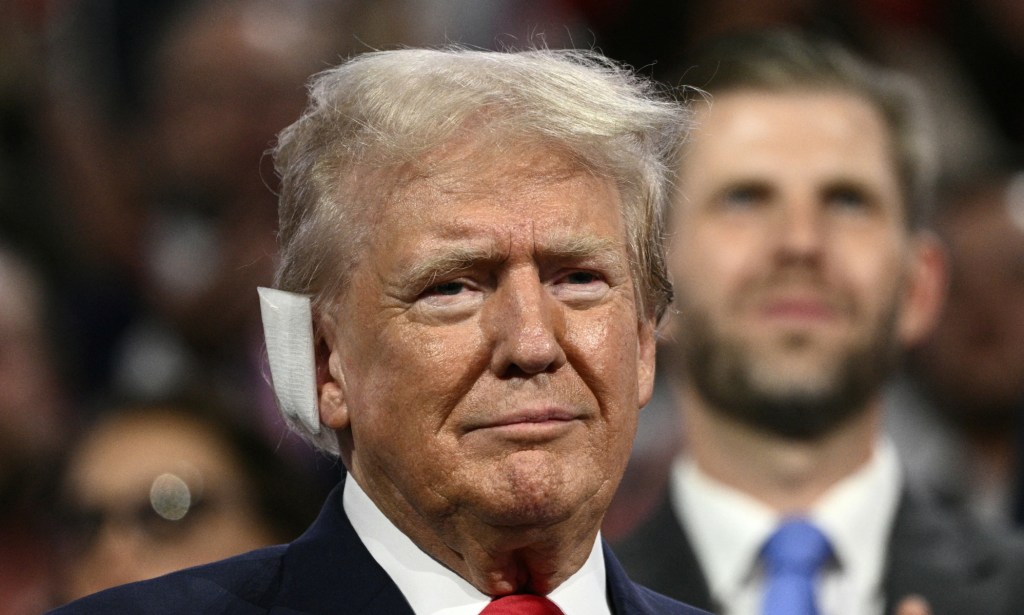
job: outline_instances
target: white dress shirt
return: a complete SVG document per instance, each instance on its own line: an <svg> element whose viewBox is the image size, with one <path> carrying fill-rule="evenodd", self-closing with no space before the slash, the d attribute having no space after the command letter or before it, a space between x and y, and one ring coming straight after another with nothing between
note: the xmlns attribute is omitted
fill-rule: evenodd
<svg viewBox="0 0 1024 615"><path fill-rule="evenodd" d="M897 509L902 483L902 475L894 448L888 441L880 441L871 458L862 468L833 486L806 515L829 539L837 562L824 570L818 582L819 609L822 615L883 615L882 577L888 540ZM673 508L686 531L707 578L712 597L722 608L721 615L758 615L765 577L759 557L760 549L782 519L778 513L746 494L711 478L700 470L692 460L681 457L674 462L670 487Z"/></svg>
<svg viewBox="0 0 1024 615"><path fill-rule="evenodd" d="M478 615L491 599L457 574L421 550L382 513L350 475L346 480L343 493L343 507L358 536L374 558L394 581L417 615ZM600 534L595 541L589 557L581 568L547 596L567 615L611 615L607 602L606 577Z"/></svg>

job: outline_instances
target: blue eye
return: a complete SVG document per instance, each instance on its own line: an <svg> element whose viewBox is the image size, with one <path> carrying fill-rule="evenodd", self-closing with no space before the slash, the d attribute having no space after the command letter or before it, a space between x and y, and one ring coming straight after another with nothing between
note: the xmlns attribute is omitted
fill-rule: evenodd
<svg viewBox="0 0 1024 615"><path fill-rule="evenodd" d="M587 284L600 280L599 276L590 272L580 271L568 274L565 279L570 284Z"/></svg>
<svg viewBox="0 0 1024 615"><path fill-rule="evenodd" d="M825 195L825 199L828 204L838 208L853 211L858 210L867 209L872 205L872 201L869 195L863 190L854 186L837 186L828 190Z"/></svg>
<svg viewBox="0 0 1024 615"><path fill-rule="evenodd" d="M723 192L721 198L721 204L729 208L750 208L766 202L770 197L770 187L757 183L746 183L732 186Z"/></svg>
<svg viewBox="0 0 1024 615"><path fill-rule="evenodd" d="M418 313L440 318L449 322L465 317L471 314L480 306L485 294L477 281L461 278L456 280L438 283L428 287L419 294L414 303Z"/></svg>
<svg viewBox="0 0 1024 615"><path fill-rule="evenodd" d="M432 287L428 290L428 294L432 294L448 296L452 296L457 295L465 289L465 284L458 282L447 282Z"/></svg>
<svg viewBox="0 0 1024 615"><path fill-rule="evenodd" d="M610 287L606 277L600 272L588 270L570 270L558 275L553 279L550 288L553 296L571 306L578 308L584 308L597 302L607 295Z"/></svg>

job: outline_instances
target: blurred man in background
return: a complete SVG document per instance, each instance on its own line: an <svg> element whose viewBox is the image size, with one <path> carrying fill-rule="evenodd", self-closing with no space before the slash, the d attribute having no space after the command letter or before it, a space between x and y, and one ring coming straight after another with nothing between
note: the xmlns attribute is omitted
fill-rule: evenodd
<svg viewBox="0 0 1024 615"><path fill-rule="evenodd" d="M660 591L728 615L815 613L873 615L900 613L1019 613L1024 606L1024 552L946 516L904 480L897 450L882 436L882 387L897 366L901 350L921 340L931 329L942 301L943 270L941 251L933 236L920 230L930 193L928 138L909 86L891 74L871 70L839 48L782 31L736 36L710 48L696 66L711 78L687 77L710 92L714 101L698 111L700 127L684 153L670 237L670 270L676 287L678 311L668 349L678 363L672 373L687 438L661 505L617 549L630 572Z"/></svg>

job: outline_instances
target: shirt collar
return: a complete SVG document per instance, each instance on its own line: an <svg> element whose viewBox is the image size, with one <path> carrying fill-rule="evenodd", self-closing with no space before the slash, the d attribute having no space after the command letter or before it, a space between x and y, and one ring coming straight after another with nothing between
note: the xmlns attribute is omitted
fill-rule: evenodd
<svg viewBox="0 0 1024 615"><path fill-rule="evenodd" d="M881 438L871 458L861 469L842 480L830 489L813 508L810 516L830 540L841 569L858 592L868 594L880 591L885 562L886 549L897 511L903 479L895 448L888 439Z"/></svg>
<svg viewBox="0 0 1024 615"><path fill-rule="evenodd" d="M762 546L781 519L777 512L755 499L706 475L692 460L680 456L674 463L671 482L671 501L689 536L708 581L710 591L716 598L736 595L757 571L757 557ZM858 591L867 595L880 593L886 546L895 516L903 480L892 443L882 439L865 465L830 488L807 514L830 540L841 569Z"/></svg>
<svg viewBox="0 0 1024 615"><path fill-rule="evenodd" d="M349 476L344 485L343 504L347 516L360 539L374 558L394 581L417 615L477 615L491 599L453 571L449 569L423 551L381 512L353 477ZM599 534L584 565L547 596L567 615L611 615L607 600L605 563Z"/></svg>
<svg viewBox="0 0 1024 615"><path fill-rule="evenodd" d="M674 463L672 474L671 497L673 506L686 530L708 582L712 596L716 597L736 595L742 586L747 583L760 548L776 524L776 515L772 510L757 500L704 474L691 459L679 456Z"/></svg>

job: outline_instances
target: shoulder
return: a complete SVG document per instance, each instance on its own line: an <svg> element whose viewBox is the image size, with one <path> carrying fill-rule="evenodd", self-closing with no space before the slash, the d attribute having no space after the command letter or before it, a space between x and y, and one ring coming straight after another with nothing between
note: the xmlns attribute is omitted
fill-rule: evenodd
<svg viewBox="0 0 1024 615"><path fill-rule="evenodd" d="M964 508L942 503L924 490L911 487L904 491L895 519L890 547L894 558L913 558L927 555L929 560L960 567L964 571L1015 568L1024 564L1024 536L980 522Z"/></svg>
<svg viewBox="0 0 1024 615"><path fill-rule="evenodd" d="M934 612L951 612L1024 613L1024 585L1020 581L1024 576L1024 537L979 523L965 511L937 503L920 491L907 490L904 494L892 533L886 582L889 595L896 600L912 592L921 595L937 606Z"/></svg>
<svg viewBox="0 0 1024 615"><path fill-rule="evenodd" d="M245 614L265 611L266 599L275 592L280 584L281 559L288 546L281 545L258 550L210 564L183 570L150 580L120 586L84 598L52 611L53 615L76 615L121 613L143 615L164 615L218 613Z"/></svg>
<svg viewBox="0 0 1024 615"><path fill-rule="evenodd" d="M615 554L628 575L635 581L660 593L680 601L703 607L711 605L710 593L701 565L671 504L667 489L663 494L660 501L647 517L628 534L612 544Z"/></svg>

